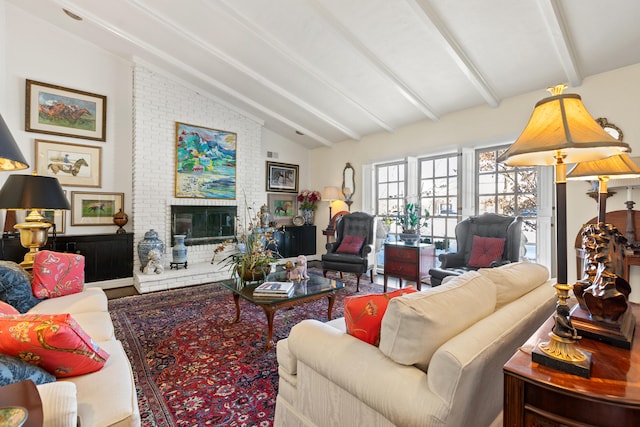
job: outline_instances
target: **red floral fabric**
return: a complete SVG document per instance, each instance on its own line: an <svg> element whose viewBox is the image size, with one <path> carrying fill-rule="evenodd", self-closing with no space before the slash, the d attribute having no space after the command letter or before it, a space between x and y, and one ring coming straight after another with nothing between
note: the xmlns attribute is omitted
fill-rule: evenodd
<svg viewBox="0 0 640 427"><path fill-rule="evenodd" d="M357 296L345 297L344 304L344 313L347 333L361 340L373 345L378 346L380 338L381 325L382 319L386 310L390 299L407 294L417 292L412 286L383 294L372 294Z"/></svg>
<svg viewBox="0 0 640 427"><path fill-rule="evenodd" d="M470 258L468 264L471 267L476 267L480 268L489 267L493 261L501 259L505 242L505 238L482 237L474 235L473 238L472 248Z"/></svg>
<svg viewBox="0 0 640 427"><path fill-rule="evenodd" d="M100 348L80 327L70 314L47 315L43 314L0 315L0 352L12 356L18 357L25 361L40 367L59 378L81 375L99 370L103 367L109 357L108 353Z"/></svg>
<svg viewBox="0 0 640 427"><path fill-rule="evenodd" d="M20 312L12 306L4 301L0 301L0 314L8 314L6 315L20 314Z"/></svg>
<svg viewBox="0 0 640 427"><path fill-rule="evenodd" d="M34 258L32 289L34 295L40 299L57 297L77 293L83 290L84 286L84 267L85 263L84 256L76 254L55 252L46 250L37 252Z"/></svg>

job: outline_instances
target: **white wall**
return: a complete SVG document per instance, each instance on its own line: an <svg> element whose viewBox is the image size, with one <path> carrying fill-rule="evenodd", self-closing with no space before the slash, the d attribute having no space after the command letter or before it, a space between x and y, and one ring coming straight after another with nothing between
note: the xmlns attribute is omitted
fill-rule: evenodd
<svg viewBox="0 0 640 427"><path fill-rule="evenodd" d="M63 186L70 201L72 191L111 192L121 192L125 194L124 211L130 213L132 196L131 165L132 140L131 133L131 92L132 84L130 63L32 16L9 4L1 1L0 5L5 11L6 17L0 42L4 41L2 48L6 53L2 67L5 78L0 83L2 87L1 93L6 94L1 105L3 117L31 167L27 170L15 172L21 174L30 174L35 166L34 139L102 147L102 183L100 188ZM105 143L61 136L25 132L25 79L33 80L107 96L107 135ZM66 235L112 233L116 231L117 226L70 226L70 212L65 212ZM0 185L4 183L8 174L3 172L0 176ZM131 223L124 228L131 231Z"/></svg>
<svg viewBox="0 0 640 427"><path fill-rule="evenodd" d="M476 147L512 143L526 125L536 102L550 94L542 90L503 100L498 108L483 106L447 115L437 122L426 120L397 130L393 133L380 133L365 137L358 141L346 141L329 148L325 147L312 150L311 186L317 188L339 182L345 161L351 162L357 171L361 172L366 165L377 162L402 158L409 155L423 155L454 151L460 147ZM640 63L585 79L583 85L577 88L569 88L565 93L578 93L593 117L605 117L624 131L624 139L634 151L640 151L640 126L638 100L640 96ZM573 251L575 237L583 223L597 215L597 207L593 200L585 195L590 187L584 182L568 182L568 246L570 250L568 258L569 284L576 280L575 257ZM625 209L626 193L622 192L608 199L608 210ZM363 193L357 191L352 211L361 209ZM316 223L323 224L327 221L328 210L320 209ZM363 173L357 173L356 182L358 187L362 188ZM640 202L640 190L634 189L634 198ZM549 82L550 87L558 82Z"/></svg>

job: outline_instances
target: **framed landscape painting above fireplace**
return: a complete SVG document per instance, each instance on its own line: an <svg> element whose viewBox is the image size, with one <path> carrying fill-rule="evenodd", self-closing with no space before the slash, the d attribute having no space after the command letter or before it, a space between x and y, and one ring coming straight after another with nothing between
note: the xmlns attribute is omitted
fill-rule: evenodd
<svg viewBox="0 0 640 427"><path fill-rule="evenodd" d="M176 158L175 181L175 194L177 198L230 199L236 199L236 156L237 134L232 132L176 122Z"/></svg>

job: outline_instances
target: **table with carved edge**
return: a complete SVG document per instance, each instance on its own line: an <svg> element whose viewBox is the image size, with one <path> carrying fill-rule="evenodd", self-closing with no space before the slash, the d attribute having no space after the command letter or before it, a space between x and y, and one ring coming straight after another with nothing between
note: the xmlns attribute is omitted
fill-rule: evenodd
<svg viewBox="0 0 640 427"><path fill-rule="evenodd" d="M588 379L556 370L531 361L531 349L536 342L548 340L548 335L553 325L553 318L548 319L527 342L504 366L504 410L503 425L511 427L601 426L606 427L640 426L640 305L630 303L636 319L636 326L631 350L626 350L597 341L583 338L578 344L579 348L592 353L591 378Z"/></svg>
<svg viewBox="0 0 640 427"><path fill-rule="evenodd" d="M41 427L43 424L43 415L42 404L39 393L35 384L30 380L10 384L0 387L0 407L19 406L26 408L28 412L28 416L22 427Z"/></svg>
<svg viewBox="0 0 640 427"><path fill-rule="evenodd" d="M240 298L262 308L267 318L267 331L266 348L270 349L274 347L273 334L274 318L276 311L285 308L293 307L318 300L324 298L328 298L328 307L327 314L328 320L332 320L332 310L335 300L336 293L344 289L344 284L341 282L315 275L310 275L309 279L295 282L295 291L290 297L282 298L254 297L253 291L260 283L243 284L240 280L233 279L225 280L219 283L233 292L233 297L236 309L236 316L231 323L237 323L240 319ZM284 277L270 276L266 280L275 281L284 281Z"/></svg>

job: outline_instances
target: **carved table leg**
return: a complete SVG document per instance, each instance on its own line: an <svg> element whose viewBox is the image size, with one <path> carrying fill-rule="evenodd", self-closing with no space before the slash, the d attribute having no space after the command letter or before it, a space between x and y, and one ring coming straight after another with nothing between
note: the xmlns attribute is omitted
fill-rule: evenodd
<svg viewBox="0 0 640 427"><path fill-rule="evenodd" d="M236 323L239 321L240 317L240 306L239 301L240 297L239 294L234 293L233 296L236 309L236 315L232 322L232 323Z"/></svg>
<svg viewBox="0 0 640 427"><path fill-rule="evenodd" d="M333 292L332 294L328 296L328 316L327 314L328 320L332 320L332 310L335 300L335 295Z"/></svg>
<svg viewBox="0 0 640 427"><path fill-rule="evenodd" d="M271 306L261 306L265 313L267 320L268 326L267 324L268 329L266 347L268 349L274 348L275 344L273 340L273 332L274 316L277 309Z"/></svg>

